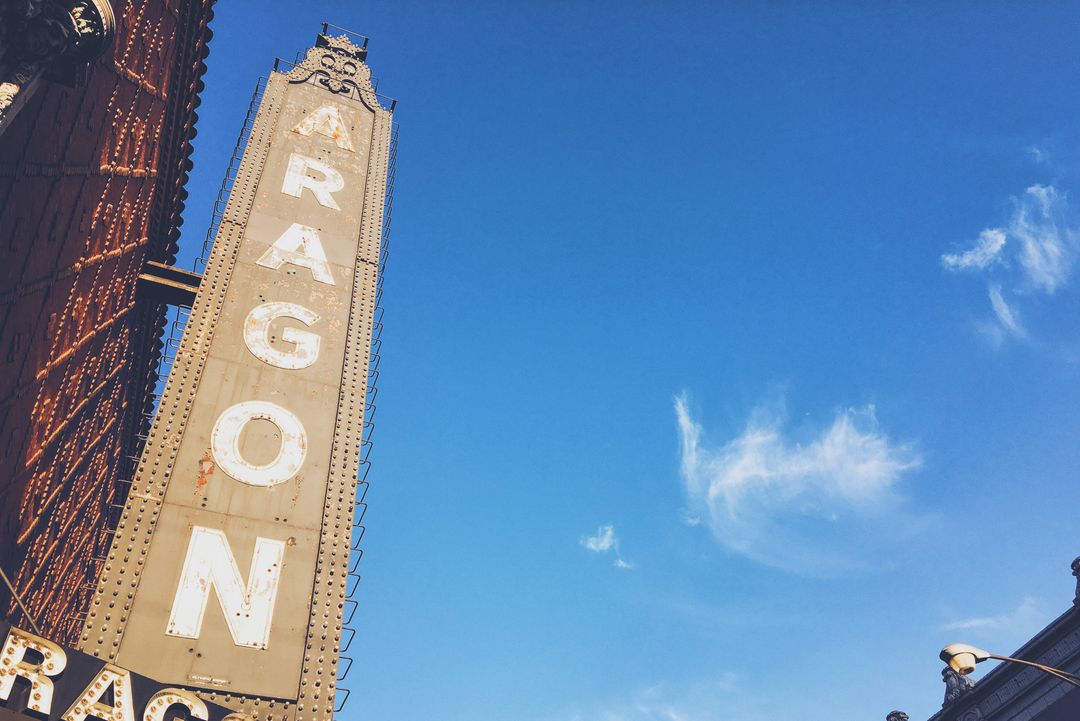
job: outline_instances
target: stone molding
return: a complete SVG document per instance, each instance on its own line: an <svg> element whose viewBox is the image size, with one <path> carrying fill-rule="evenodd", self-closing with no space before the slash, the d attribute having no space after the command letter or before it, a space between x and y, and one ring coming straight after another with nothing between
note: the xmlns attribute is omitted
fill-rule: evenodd
<svg viewBox="0 0 1080 721"><path fill-rule="evenodd" d="M115 17L109 0L15 0L0 13L0 135L10 124L11 120L21 109L43 79L78 86L88 64L108 48L115 34Z"/></svg>

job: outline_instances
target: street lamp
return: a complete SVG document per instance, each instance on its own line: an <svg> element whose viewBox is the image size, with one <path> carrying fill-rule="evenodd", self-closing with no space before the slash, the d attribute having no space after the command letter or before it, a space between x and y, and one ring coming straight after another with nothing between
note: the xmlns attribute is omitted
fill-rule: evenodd
<svg viewBox="0 0 1080 721"><path fill-rule="evenodd" d="M1037 663L1020 659L992 654L984 650L965 644L951 644L943 648L939 655L942 660L959 675L968 675L974 670L977 663L990 659L1013 662L1034 667L1075 686L1080 687L1080 676L1062 670Z"/></svg>

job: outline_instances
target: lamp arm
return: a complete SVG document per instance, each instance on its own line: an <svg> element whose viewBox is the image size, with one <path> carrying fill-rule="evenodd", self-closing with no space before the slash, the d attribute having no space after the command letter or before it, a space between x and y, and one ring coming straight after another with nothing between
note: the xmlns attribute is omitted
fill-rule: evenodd
<svg viewBox="0 0 1080 721"><path fill-rule="evenodd" d="M1017 663L1034 667L1047 673L1074 686L1080 687L1080 676L1038 663L1016 658L992 654L988 654L990 658L997 660Z"/></svg>

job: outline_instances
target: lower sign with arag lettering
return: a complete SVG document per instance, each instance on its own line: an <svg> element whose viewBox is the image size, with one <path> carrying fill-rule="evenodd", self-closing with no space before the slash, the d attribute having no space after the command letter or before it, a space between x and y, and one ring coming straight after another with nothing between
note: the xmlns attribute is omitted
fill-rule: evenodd
<svg viewBox="0 0 1080 721"><path fill-rule="evenodd" d="M197 719L201 721L251 721L249 716L200 699L191 690L170 687L116 665L63 646L12 625L0 618L0 637L4 638L0 651L0 719L29 719L55 721L83 721L87 719L99 719L103 721L162 721L173 718Z"/></svg>

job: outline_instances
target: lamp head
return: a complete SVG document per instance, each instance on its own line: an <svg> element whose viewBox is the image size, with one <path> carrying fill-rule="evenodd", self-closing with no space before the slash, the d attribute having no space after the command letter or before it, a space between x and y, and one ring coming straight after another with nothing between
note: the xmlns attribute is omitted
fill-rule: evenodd
<svg viewBox="0 0 1080 721"><path fill-rule="evenodd" d="M989 653L981 649L965 644L950 644L940 651L939 657L958 674L965 675L969 674L974 670L977 663L991 658Z"/></svg>

